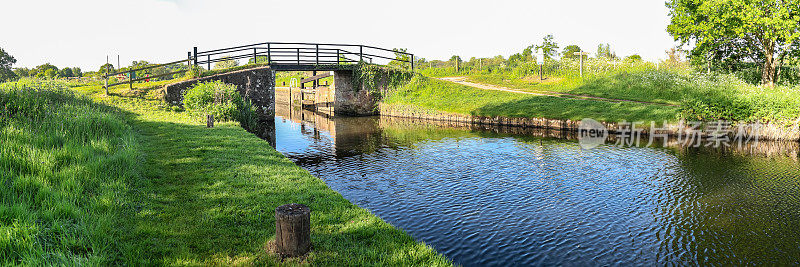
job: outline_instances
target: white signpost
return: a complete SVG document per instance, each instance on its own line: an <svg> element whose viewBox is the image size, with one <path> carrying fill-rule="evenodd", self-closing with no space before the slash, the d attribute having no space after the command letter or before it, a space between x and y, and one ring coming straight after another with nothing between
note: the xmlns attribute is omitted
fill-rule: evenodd
<svg viewBox="0 0 800 267"><path fill-rule="evenodd" d="M582 79L583 75L583 56L587 56L590 54L587 52L583 52L582 50L579 52L574 52L574 55L578 55L580 59L580 76Z"/></svg>
<svg viewBox="0 0 800 267"><path fill-rule="evenodd" d="M540 80L543 80L543 67L545 59L544 54L542 53L537 53L535 54L534 54L536 62L540 67L540 71L539 72L540 76Z"/></svg>

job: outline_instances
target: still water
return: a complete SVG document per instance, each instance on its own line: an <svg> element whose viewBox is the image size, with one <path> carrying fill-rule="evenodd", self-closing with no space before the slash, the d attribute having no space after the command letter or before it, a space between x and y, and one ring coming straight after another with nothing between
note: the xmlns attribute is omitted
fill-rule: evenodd
<svg viewBox="0 0 800 267"><path fill-rule="evenodd" d="M467 266L486 265L659 265L800 264L800 164L797 160L797 143L767 144L741 151L704 149L601 146L585 151L567 133L513 128L482 128L384 117L332 118L306 111L290 112L285 109L276 116L274 141L278 150L354 203L430 245L455 262Z"/></svg>

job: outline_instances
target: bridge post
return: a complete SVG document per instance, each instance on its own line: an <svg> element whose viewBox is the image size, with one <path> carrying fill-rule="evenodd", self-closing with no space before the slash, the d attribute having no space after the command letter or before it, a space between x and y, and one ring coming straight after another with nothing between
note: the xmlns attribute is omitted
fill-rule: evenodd
<svg viewBox="0 0 800 267"><path fill-rule="evenodd" d="M198 48L196 47L193 48L194 53L194 57L193 55L194 61L194 65L197 66L198 66Z"/></svg>
<svg viewBox="0 0 800 267"><path fill-rule="evenodd" d="M316 58L315 65L319 66L319 44L316 44L315 47Z"/></svg>
<svg viewBox="0 0 800 267"><path fill-rule="evenodd" d="M300 48L298 48L296 49L297 53L297 56L296 54L297 58L296 58L297 60L297 65L298 65L302 64L300 62Z"/></svg>

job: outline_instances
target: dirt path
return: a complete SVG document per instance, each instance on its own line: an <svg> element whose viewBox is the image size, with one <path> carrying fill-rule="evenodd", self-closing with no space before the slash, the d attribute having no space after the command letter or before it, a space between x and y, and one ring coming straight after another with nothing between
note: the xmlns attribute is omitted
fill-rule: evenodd
<svg viewBox="0 0 800 267"><path fill-rule="evenodd" d="M456 83L480 89L501 91L531 95L546 96L575 99L586 100L602 101L619 103L622 102L627 102L656 105L667 106L677 106L679 105L641 101L597 97L584 95L580 95L548 91L529 92L505 87L470 82L466 81L467 77L460 76L462 77L449 77L435 78L441 80Z"/></svg>

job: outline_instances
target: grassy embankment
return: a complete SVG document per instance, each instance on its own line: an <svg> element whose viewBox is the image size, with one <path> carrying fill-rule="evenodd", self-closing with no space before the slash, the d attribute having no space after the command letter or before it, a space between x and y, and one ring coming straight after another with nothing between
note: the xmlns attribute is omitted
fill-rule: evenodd
<svg viewBox="0 0 800 267"><path fill-rule="evenodd" d="M521 94L509 92L486 90L434 79L418 75L407 84L399 88L385 99L385 104L396 105L409 105L442 111L462 114L482 116L529 117L580 120L587 117L602 121L634 121L651 120L659 122L676 120L679 111L677 107L624 102L620 103L606 102Z"/></svg>
<svg viewBox="0 0 800 267"><path fill-rule="evenodd" d="M222 123L211 129L205 128L201 121L185 112L177 112L155 100L145 98L156 95L151 92L136 94L144 97L101 96L97 85L73 89L91 97L78 95L58 84L34 84L14 86L5 83L0 90L3 114L0 118L0 181L6 189L0 191L0 263L34 265L86 264L91 265L191 265L276 264L280 261L267 250L274 235L274 208L285 203L303 203L311 206L313 252L305 259L293 259L283 263L306 263L326 265L449 265L449 261L428 247L348 201L274 150L266 142L247 132L235 123ZM112 92L124 96L124 85Z"/></svg>
<svg viewBox="0 0 800 267"><path fill-rule="evenodd" d="M679 119L712 121L721 120L752 122L757 121L789 125L796 124L800 114L800 86L785 85L769 88L753 85L731 75L710 75L698 74L685 67L662 67L657 70L655 65L647 63L630 63L615 65L603 62L588 66L584 78L580 78L574 70L564 70L555 73L543 81L529 71L514 69L504 70L455 72L444 69L430 69L421 71L435 77L452 76L465 76L472 82L495 85L531 92L553 92L675 105L680 108L648 107L643 109L659 109L659 112L638 112L634 114L621 114L611 115L605 113L628 113L629 109L615 107L596 115L591 112L576 115L571 105L561 104L551 106L562 110L563 115L556 110L538 111L521 111L530 107L517 103L513 100L506 101L502 104L490 103L478 98L473 99L473 91L452 85L435 85L439 87L450 87L452 92L463 91L460 96L450 96L470 102L477 102L494 107L503 106L507 111L492 114L511 116L517 116L521 113L536 116L560 116L552 118L569 118L575 115L604 120L619 118L660 121L664 114L672 113L671 120ZM480 113L485 112L477 107L467 111ZM412 92L421 88L411 87L405 91ZM403 93L394 100L402 100ZM589 104L590 107L607 105ZM416 102L412 99L405 99L406 102ZM566 68L570 68L567 61ZM559 103L564 101L553 101Z"/></svg>

